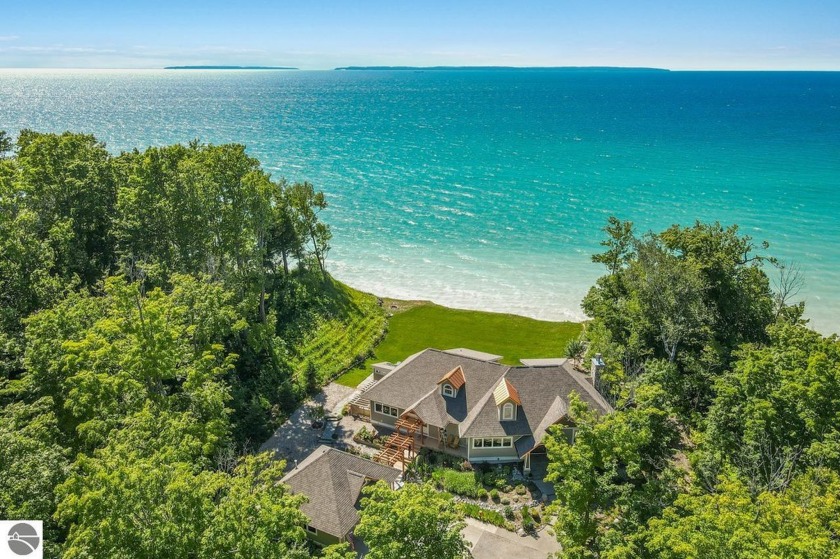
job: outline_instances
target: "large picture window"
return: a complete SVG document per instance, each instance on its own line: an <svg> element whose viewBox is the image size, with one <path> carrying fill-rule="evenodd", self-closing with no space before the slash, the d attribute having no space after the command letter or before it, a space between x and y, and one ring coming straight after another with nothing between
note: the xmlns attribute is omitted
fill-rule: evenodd
<svg viewBox="0 0 840 559"><path fill-rule="evenodd" d="M476 438L472 439L473 448L510 448L512 445L512 437L495 437L493 438Z"/></svg>

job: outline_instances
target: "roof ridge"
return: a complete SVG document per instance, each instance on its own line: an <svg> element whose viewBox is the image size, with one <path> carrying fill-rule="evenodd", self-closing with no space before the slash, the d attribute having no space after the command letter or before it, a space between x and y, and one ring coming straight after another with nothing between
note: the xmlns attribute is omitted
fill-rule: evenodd
<svg viewBox="0 0 840 559"><path fill-rule="evenodd" d="M449 353L449 351L430 347L422 351L432 351L443 354L462 359L468 359L475 362L493 365L503 367L510 367L504 364L493 361L489 361L483 360L477 358L466 356L458 354ZM470 348L452 348L455 349L472 349ZM471 350L474 351L480 352L480 350Z"/></svg>
<svg viewBox="0 0 840 559"><path fill-rule="evenodd" d="M459 425L459 434L467 432L488 401L493 395L495 388L498 384L498 381L490 387L465 418ZM507 368L500 378L500 380L504 379L511 368L510 366L506 366Z"/></svg>
<svg viewBox="0 0 840 559"><path fill-rule="evenodd" d="M583 387L585 392L586 392L599 403L604 406L607 411L614 411L614 409L606 400L595 387L586 382L585 377L583 374L576 371L567 369L565 366L562 366L575 381L579 385Z"/></svg>

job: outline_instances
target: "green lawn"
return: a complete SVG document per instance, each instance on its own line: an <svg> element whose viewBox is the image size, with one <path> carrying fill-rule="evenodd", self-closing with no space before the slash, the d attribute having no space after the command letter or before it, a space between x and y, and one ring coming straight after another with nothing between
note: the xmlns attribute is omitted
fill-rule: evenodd
<svg viewBox="0 0 840 559"><path fill-rule="evenodd" d="M376 347L374 357L366 361L364 367L351 370L337 379L340 384L355 387L370 373L370 364L380 361L398 362L417 352L430 347L441 349L463 347L504 356L502 362L513 365L523 358L563 357L567 342L580 334L583 325L577 323L540 321L515 315L453 309L429 303L423 303L397 313L389 320L386 338Z"/></svg>

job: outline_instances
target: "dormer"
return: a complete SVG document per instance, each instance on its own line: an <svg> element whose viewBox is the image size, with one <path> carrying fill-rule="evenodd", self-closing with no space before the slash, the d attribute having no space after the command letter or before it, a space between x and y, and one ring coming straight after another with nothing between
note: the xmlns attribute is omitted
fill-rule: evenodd
<svg viewBox="0 0 840 559"><path fill-rule="evenodd" d="M516 420L519 406L521 406L521 401L518 392L507 379L502 379L494 390L493 395L498 409L500 421L511 421Z"/></svg>
<svg viewBox="0 0 840 559"><path fill-rule="evenodd" d="M460 365L459 365L442 377L437 384L439 385L441 395L452 398L456 397L458 392L465 384L465 378L463 370Z"/></svg>

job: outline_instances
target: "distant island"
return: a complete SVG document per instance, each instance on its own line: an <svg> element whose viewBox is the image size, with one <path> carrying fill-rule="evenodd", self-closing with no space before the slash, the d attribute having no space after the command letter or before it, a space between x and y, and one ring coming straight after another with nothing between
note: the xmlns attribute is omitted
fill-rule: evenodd
<svg viewBox="0 0 840 559"><path fill-rule="evenodd" d="M299 70L295 67L267 66L241 66L219 65L198 65L194 66L168 66L163 68L166 70Z"/></svg>
<svg viewBox="0 0 840 559"><path fill-rule="evenodd" d="M607 71L662 72L669 72L669 69L641 67L581 66L541 67L490 66L434 66L426 67L404 66L348 66L335 68L334 70L391 70L429 71L498 70L511 70L516 71L539 70L564 71L600 72Z"/></svg>

